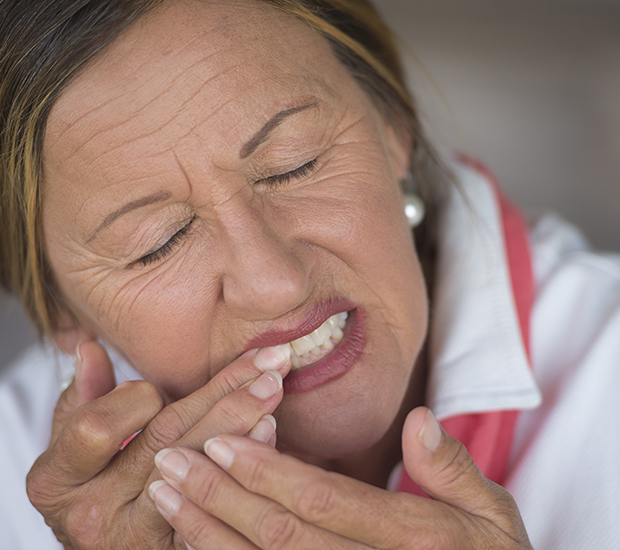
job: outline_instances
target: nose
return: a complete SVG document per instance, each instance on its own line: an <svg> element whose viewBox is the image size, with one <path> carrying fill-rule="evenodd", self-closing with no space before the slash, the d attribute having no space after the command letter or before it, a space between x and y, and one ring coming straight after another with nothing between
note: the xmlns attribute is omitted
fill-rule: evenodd
<svg viewBox="0 0 620 550"><path fill-rule="evenodd" d="M292 227L263 209L259 210L246 203L241 209L238 204L228 212L229 223L224 223L226 264L222 282L223 298L228 307L242 312L249 318L273 318L289 312L302 303L309 296L311 275L315 260L315 252L308 244L295 238Z"/></svg>

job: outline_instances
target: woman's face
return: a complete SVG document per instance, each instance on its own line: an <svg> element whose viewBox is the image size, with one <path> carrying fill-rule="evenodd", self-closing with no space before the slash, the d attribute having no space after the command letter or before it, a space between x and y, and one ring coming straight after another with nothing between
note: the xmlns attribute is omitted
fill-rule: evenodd
<svg viewBox="0 0 620 550"><path fill-rule="evenodd" d="M332 53L326 41L300 20L254 2L173 2L134 25L71 84L58 100L50 116L44 144L43 221L46 252L67 304L84 327L114 347L171 402L196 390L248 348L287 343L309 333L337 312L350 312L342 341L328 357L286 377L284 400L277 411L279 440L291 448L324 456L341 455L367 447L383 436L400 406L428 324L424 284L403 210L398 183L406 171L408 151Z"/></svg>

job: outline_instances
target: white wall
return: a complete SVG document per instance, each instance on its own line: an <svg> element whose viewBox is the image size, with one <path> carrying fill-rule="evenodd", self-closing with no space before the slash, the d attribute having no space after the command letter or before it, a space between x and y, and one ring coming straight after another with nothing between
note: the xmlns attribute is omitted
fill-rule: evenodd
<svg viewBox="0 0 620 550"><path fill-rule="evenodd" d="M378 5L393 26L431 74L437 87L433 88L417 64L409 60L412 88L421 96L424 119L438 142L477 154L495 171L504 187L517 202L529 209L554 208L582 227L598 247L620 250L620 0L378 0ZM0 366L6 363L34 337L15 302L0 294ZM441 91L453 113L451 118L439 99Z"/></svg>

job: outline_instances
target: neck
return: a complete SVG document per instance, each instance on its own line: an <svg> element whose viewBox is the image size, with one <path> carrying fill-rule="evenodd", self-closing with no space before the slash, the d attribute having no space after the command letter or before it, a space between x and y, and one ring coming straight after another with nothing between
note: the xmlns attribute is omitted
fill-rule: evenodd
<svg viewBox="0 0 620 550"><path fill-rule="evenodd" d="M359 453L339 459L321 460L313 459L305 456L300 458L305 461L319 466L328 471L333 471L381 488L386 488L389 477L394 468L402 459L402 430L407 414L414 408L422 404L424 400L426 377L426 352L425 347L421 353L412 374L406 395L396 416L389 429L379 441L369 448Z"/></svg>

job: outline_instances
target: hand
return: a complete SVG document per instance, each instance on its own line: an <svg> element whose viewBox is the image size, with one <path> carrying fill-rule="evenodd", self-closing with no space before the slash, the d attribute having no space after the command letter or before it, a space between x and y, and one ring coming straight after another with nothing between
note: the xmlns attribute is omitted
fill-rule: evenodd
<svg viewBox="0 0 620 550"><path fill-rule="evenodd" d="M272 447L232 435L224 435L207 442L205 450L209 458L191 449L183 448L163 451L156 457L164 479L153 484L151 493L162 514L195 550L236 549L372 548L377 549L527 549L531 547L516 504L507 491L483 477L462 445L443 431L428 409L421 407L409 413L403 431L404 464L409 474L433 499L385 491L339 474L328 472L277 452Z"/></svg>
<svg viewBox="0 0 620 550"><path fill-rule="evenodd" d="M260 420L273 411L282 399L281 378L290 369L290 359L271 348L248 351L215 376L208 384L186 398L165 407L159 394L150 383L139 381L126 382L116 387L111 363L103 347L89 340L79 346L75 380L60 398L54 414L52 436L48 450L37 459L27 478L28 496L66 548L95 549L100 550L185 548L183 541L162 518L144 490L159 476L153 469L153 457L164 447L174 445L201 448L204 439L225 431L241 435L247 434L263 440L271 436L269 420ZM119 453L124 441L140 430L140 434Z"/></svg>

